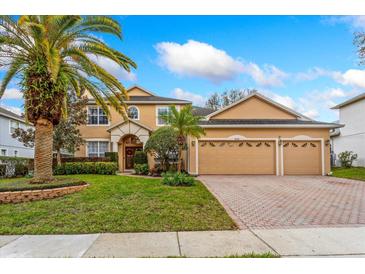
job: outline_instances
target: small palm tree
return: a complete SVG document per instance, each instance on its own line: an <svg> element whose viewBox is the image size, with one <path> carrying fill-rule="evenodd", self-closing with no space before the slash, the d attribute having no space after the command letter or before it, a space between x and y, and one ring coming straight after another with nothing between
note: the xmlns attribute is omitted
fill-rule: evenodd
<svg viewBox="0 0 365 274"><path fill-rule="evenodd" d="M30 15L17 18L9 16L0 16L0 67L5 67L7 71L1 82L0 91L0 99L11 80L18 76L19 84L23 93L26 119L35 125L35 159L34 182L46 182L52 179L52 142L53 127L67 116L67 98L73 93L80 97L85 89L93 96L97 104L109 115L108 103L123 115L125 115L124 99L128 97L124 87L115 77L98 65L97 58L99 57L111 60L127 71L137 66L131 59L106 44L94 34L103 33L112 34L121 39L121 25L109 16L36 16Z"/></svg>
<svg viewBox="0 0 365 274"><path fill-rule="evenodd" d="M186 143L186 138L189 136L198 138L204 134L204 128L200 127L198 123L203 117L193 115L192 110L192 105L185 105L179 112L175 106L171 106L169 110L168 114L160 116L164 121L177 132L178 139L177 141L179 146L178 155L178 172L181 172L182 162L183 158L182 157L182 152Z"/></svg>

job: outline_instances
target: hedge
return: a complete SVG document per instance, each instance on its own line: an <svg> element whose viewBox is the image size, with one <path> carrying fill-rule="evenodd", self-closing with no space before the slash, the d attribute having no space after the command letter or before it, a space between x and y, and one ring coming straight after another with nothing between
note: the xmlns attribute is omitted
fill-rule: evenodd
<svg viewBox="0 0 365 274"><path fill-rule="evenodd" d="M113 175L117 172L118 168L118 167L117 163L113 162L67 162L69 163L64 163L61 165L55 167L54 170L54 174L57 175L61 175L82 174L96 174Z"/></svg>

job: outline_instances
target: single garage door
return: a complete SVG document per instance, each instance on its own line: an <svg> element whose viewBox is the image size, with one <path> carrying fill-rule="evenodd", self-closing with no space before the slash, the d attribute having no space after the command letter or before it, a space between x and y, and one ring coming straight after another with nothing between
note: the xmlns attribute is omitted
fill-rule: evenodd
<svg viewBox="0 0 365 274"><path fill-rule="evenodd" d="M266 175L276 174L275 155L275 142L271 141L244 141L246 142L238 141L199 141L199 149L198 156L199 160L198 164L199 174L268 174Z"/></svg>
<svg viewBox="0 0 365 274"><path fill-rule="evenodd" d="M321 143L318 141L314 142L302 141L287 141L283 143L283 155L284 171L284 175L321 175L322 166L321 159Z"/></svg>

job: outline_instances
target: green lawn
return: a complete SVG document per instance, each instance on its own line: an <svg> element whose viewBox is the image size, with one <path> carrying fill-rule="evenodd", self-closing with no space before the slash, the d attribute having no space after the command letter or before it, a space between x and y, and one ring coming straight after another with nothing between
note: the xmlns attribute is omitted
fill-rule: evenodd
<svg viewBox="0 0 365 274"><path fill-rule="evenodd" d="M84 233L115 232L169 231L208 230L227 230L236 228L233 222L219 203L199 181L194 187L173 187L162 185L160 180L120 176L94 175L77 175L73 176L62 176L62 178L76 178L91 183L89 187L79 192L55 199L15 204L0 204L0 234L61 234ZM11 181L9 180L0 180L0 184ZM20 179L12 179L16 181Z"/></svg>
<svg viewBox="0 0 365 274"><path fill-rule="evenodd" d="M359 180L365 181L365 168L363 167L353 167L351 168L335 168L332 170L333 174L333 176L337 177L344 178Z"/></svg>

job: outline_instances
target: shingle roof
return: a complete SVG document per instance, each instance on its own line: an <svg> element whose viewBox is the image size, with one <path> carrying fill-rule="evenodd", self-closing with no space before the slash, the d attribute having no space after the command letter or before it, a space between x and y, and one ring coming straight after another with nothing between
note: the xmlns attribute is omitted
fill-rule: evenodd
<svg viewBox="0 0 365 274"><path fill-rule="evenodd" d="M315 125L320 126L322 125L326 127L341 127L341 125L334 123L329 123L310 120L288 119L212 119L210 120L203 120L199 122L200 125L217 126L224 125L222 126L237 125L276 125L280 126L281 125L285 126L296 125L300 126L301 125L305 126L306 125Z"/></svg>
<svg viewBox="0 0 365 274"><path fill-rule="evenodd" d="M24 121L24 118L19 115L16 114L2 107L0 107L0 115L3 114L5 116L13 118L19 120Z"/></svg>
<svg viewBox="0 0 365 274"><path fill-rule="evenodd" d="M194 115L199 116L204 116L209 115L209 114L214 112L214 110L212 109L206 108L195 106L193 106L193 111L192 111Z"/></svg>

